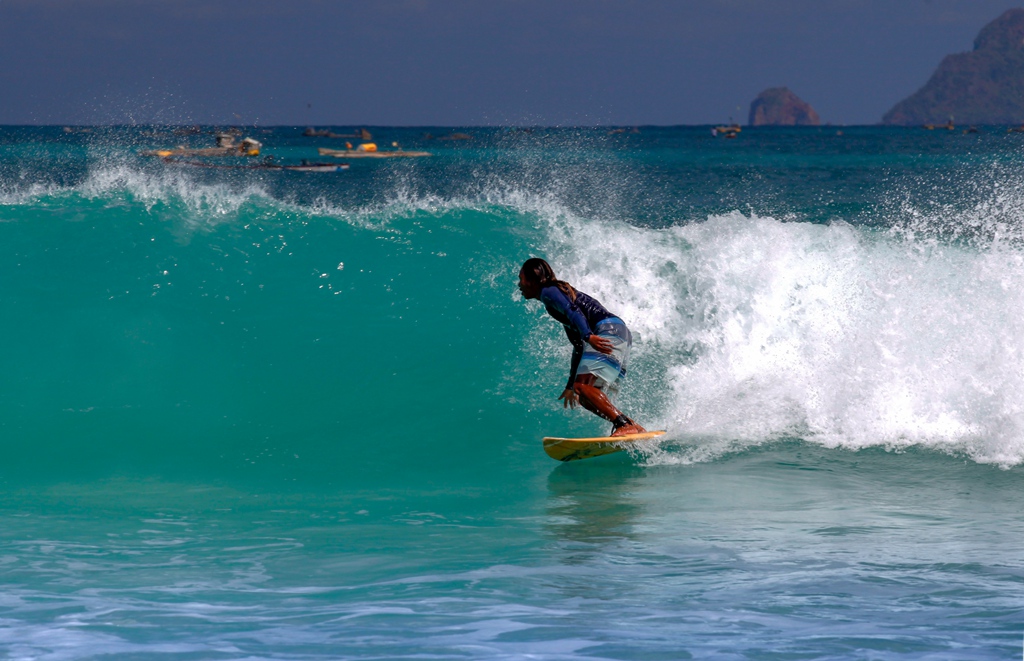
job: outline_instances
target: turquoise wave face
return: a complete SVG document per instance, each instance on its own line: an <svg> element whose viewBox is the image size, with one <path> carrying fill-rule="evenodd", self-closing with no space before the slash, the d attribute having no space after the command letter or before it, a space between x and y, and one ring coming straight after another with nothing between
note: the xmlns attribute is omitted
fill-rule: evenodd
<svg viewBox="0 0 1024 661"><path fill-rule="evenodd" d="M669 442L647 449L647 463L688 463L787 438L847 448L921 446L1007 466L1021 461L1024 421L1015 402L1022 385L1022 245L1013 165L1006 139L988 135L989 179L964 175L977 155L950 148L910 159L927 139L881 130L861 130L850 144L815 133L772 133L734 153L697 131L662 131L635 140L567 131L525 136L493 131L471 148L444 147L428 161L374 164L331 176L192 168L151 162L134 154L149 133L122 131L76 143L40 132L26 143L8 135L1 274L8 287L4 345L12 348L3 399L10 438L9 467L33 472L139 470L281 475L282 479L406 479L428 467L476 474L479 461L505 463L508 451L534 457L539 436L603 434L606 424L580 412L564 414L555 400L567 371L569 348L556 324L514 290L518 265L528 256L543 255L569 280L625 319L640 339L620 405L650 427L669 428ZM730 172L739 191L774 190L720 214L721 201L687 212L688 197L666 202L675 188L692 191L697 173L712 190ZM808 176L826 172L840 186L878 179L837 208L830 188ZM280 129L280 161L310 148Z"/></svg>
<svg viewBox="0 0 1024 661"><path fill-rule="evenodd" d="M107 199L100 204L74 196L65 203L78 217L7 223L5 279L12 287L3 344L18 349L10 364L6 400L12 404L8 425L21 439L12 456L55 469L122 465L199 470L361 474L375 466L412 471L451 460L437 456L443 446L461 455L478 454L483 440L523 433L523 415L498 397L508 365L537 362L522 350L515 327L529 322L524 309L511 300L513 256L527 246L498 214L461 208L440 214L413 211L364 228L363 220L289 212L263 198L241 204L227 223L196 228L157 217L133 201ZM506 254L511 242L524 247Z"/></svg>

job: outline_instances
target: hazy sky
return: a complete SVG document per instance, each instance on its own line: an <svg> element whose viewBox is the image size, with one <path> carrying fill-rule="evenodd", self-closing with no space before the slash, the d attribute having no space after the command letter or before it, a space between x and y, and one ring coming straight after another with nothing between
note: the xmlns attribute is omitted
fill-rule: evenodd
<svg viewBox="0 0 1024 661"><path fill-rule="evenodd" d="M1006 10L1024 3L997 0L0 0L0 124L47 124L143 122L325 125L636 124L707 124L735 119L746 122L750 101L766 87L787 86L816 109L825 123L875 124L890 107L923 85L945 54L970 50L980 28Z"/></svg>

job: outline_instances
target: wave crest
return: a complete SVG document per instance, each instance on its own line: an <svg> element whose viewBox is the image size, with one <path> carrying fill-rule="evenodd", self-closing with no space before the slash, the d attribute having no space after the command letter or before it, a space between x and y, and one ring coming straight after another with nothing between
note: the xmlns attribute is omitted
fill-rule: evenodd
<svg viewBox="0 0 1024 661"><path fill-rule="evenodd" d="M916 241L906 233L868 230L839 222L828 225L788 222L738 212L664 230L650 230L609 222L584 222L561 217L551 222L548 248L564 276L597 296L639 331L643 341L635 351L641 406L649 417L702 447L699 452L652 459L658 462L716 456L736 448L794 436L832 447L848 448L924 446L971 457L975 461L1010 466L1024 461L1024 299L1024 253L1004 243L980 251L971 246Z"/></svg>

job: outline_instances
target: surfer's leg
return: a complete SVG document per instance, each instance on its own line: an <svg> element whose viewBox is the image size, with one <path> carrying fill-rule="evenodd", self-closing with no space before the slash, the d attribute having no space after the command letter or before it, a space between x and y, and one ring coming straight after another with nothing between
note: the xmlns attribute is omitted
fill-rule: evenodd
<svg viewBox="0 0 1024 661"><path fill-rule="evenodd" d="M605 391L624 377L631 344L631 333L620 319L612 317L598 323L595 329L598 335L612 344L612 354L603 354L591 348L586 348L582 356L573 388L584 408L613 423L612 437L646 431L623 414L612 402Z"/></svg>
<svg viewBox="0 0 1024 661"><path fill-rule="evenodd" d="M614 428L611 435L615 436L634 433L639 433L646 431L623 414L611 401L597 384L597 377L592 374L584 374L577 376L574 385L574 391L578 394L581 405L589 411L613 423Z"/></svg>
<svg viewBox="0 0 1024 661"><path fill-rule="evenodd" d="M596 378L592 373L577 376L573 388L579 397L580 404L589 411L609 421L616 419L621 413L595 384Z"/></svg>

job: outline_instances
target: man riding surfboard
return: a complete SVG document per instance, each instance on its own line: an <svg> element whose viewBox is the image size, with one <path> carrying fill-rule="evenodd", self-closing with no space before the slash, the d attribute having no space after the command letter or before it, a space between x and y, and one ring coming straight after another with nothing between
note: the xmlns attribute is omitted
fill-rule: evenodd
<svg viewBox="0 0 1024 661"><path fill-rule="evenodd" d="M618 383L625 375L632 337L624 322L604 308L599 301L556 278L552 268L544 259L530 257L523 265L519 274L519 288L524 298L539 300L544 304L549 315L562 324L573 349L569 379L559 399L563 400L563 407L575 408L577 404L613 423L612 437L641 433L645 430L617 409L605 393L615 389Z"/></svg>

